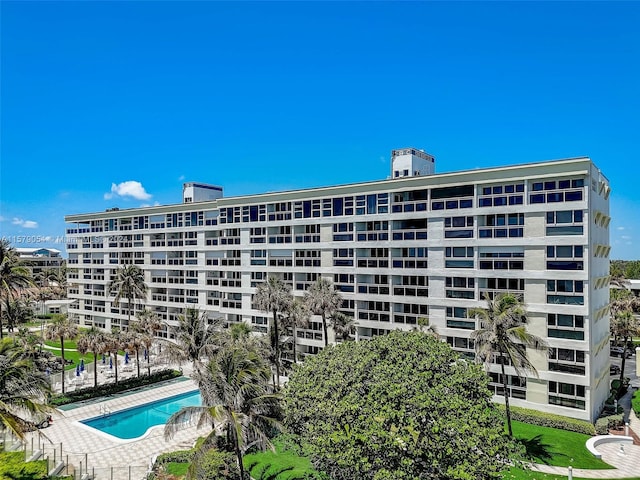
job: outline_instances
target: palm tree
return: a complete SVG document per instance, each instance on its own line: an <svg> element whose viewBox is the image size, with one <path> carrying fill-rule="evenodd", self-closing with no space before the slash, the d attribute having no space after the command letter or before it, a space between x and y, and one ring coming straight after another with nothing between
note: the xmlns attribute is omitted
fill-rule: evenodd
<svg viewBox="0 0 640 480"><path fill-rule="evenodd" d="M287 311L285 316L283 318L283 327L292 329L293 355L293 359L294 363L297 363L297 332L297 328L308 328L310 321L311 313L306 303L299 299L295 299Z"/></svg>
<svg viewBox="0 0 640 480"><path fill-rule="evenodd" d="M33 317L33 311L29 302L23 297L18 296L14 298L8 298L4 300L4 308L2 312L2 316L6 323L8 332L13 332L15 327L28 321Z"/></svg>
<svg viewBox="0 0 640 480"><path fill-rule="evenodd" d="M477 317L480 321L480 328L474 331L470 336L475 342L475 347L478 361L483 361L487 364L491 363L495 355L499 359L501 370L509 435L512 436L511 417L509 405L509 398L505 368L505 360L509 361L514 368L518 377L522 377L522 370L532 371L537 377L537 371L527 356L527 347L546 352L547 347L542 339L526 331L527 315L525 307L518 296L510 293L498 294L492 299L486 294L487 308L475 308L468 311L468 317Z"/></svg>
<svg viewBox="0 0 640 480"><path fill-rule="evenodd" d="M3 305L16 295L22 289L32 285L32 281L30 273L28 269L20 264L19 258L15 250L6 239L0 239L0 339L3 339L2 316L2 311Z"/></svg>
<svg viewBox="0 0 640 480"><path fill-rule="evenodd" d="M626 353L627 343L629 339L637 335L640 335L640 324L631 310L624 310L626 311L617 312L610 325L610 326L615 338L623 338L623 349L620 373L620 381L623 382L624 378L624 372L626 360Z"/></svg>
<svg viewBox="0 0 640 480"><path fill-rule="evenodd" d="M337 341L347 341L351 340L351 336L354 331L355 325L353 317L345 314L337 310L330 318L331 325L334 331Z"/></svg>
<svg viewBox="0 0 640 480"><path fill-rule="evenodd" d="M280 384L280 347L278 323L278 312L286 312L290 307L293 297L287 285L280 279L276 277L270 276L267 281L258 285L254 298L254 302L257 309L263 311L272 313L271 324L269 330L271 347L273 350L273 360L276 370L276 387L279 388Z"/></svg>
<svg viewBox="0 0 640 480"><path fill-rule="evenodd" d="M140 377L140 358L139 360L140 349L145 346L145 332L139 332L135 327L130 329L126 332L124 332L122 337L124 345L127 350L134 350L136 358L137 376ZM150 357L147 355L147 359Z"/></svg>
<svg viewBox="0 0 640 480"><path fill-rule="evenodd" d="M146 357L148 373L149 377L151 374L150 354L149 353L155 339L156 332L162 328L163 324L157 314L151 310L145 309L138 316L138 321L134 322L133 329L140 334L141 341L146 351ZM137 364L139 367L139 359L137 358ZM139 369L138 371L138 377L139 375Z"/></svg>
<svg viewBox="0 0 640 480"><path fill-rule="evenodd" d="M135 265L127 265L117 269L113 280L109 284L108 291L115 295L112 303L117 306L123 298L127 298L128 326L131 320L131 312L134 307L134 300L139 299L145 299L147 294L148 289L144 279L144 271Z"/></svg>
<svg viewBox="0 0 640 480"><path fill-rule="evenodd" d="M164 433L166 438L170 438L189 420L194 419L198 427L211 426L212 430L202 444L194 464L209 449L215 444L218 437L225 439L226 447L235 453L240 471L240 479L245 479L243 456L248 449L253 447L264 449L271 445L265 432L278 424L274 418L278 411L279 396L270 393L269 382L272 370L260 354L248 345L241 342L226 345L217 352L204 369L199 372L196 377L202 398L202 407L185 407L170 417L165 427Z"/></svg>
<svg viewBox="0 0 640 480"><path fill-rule="evenodd" d="M7 338L0 341L0 429L9 431L22 440L26 439L25 434L30 428L31 422L24 418L25 413L29 415L50 410L46 403L50 390L49 382L45 375L35 370L32 359L24 356L22 348L11 339Z"/></svg>
<svg viewBox="0 0 640 480"><path fill-rule="evenodd" d="M97 358L98 354L103 353L105 340L104 336L104 332L92 326L89 330L82 332L79 337L77 343L77 350L83 355L89 352L93 353L94 367L94 387L97 387L98 383L98 369Z"/></svg>
<svg viewBox="0 0 640 480"><path fill-rule="evenodd" d="M321 277L312 285L309 288L305 295L305 300L313 314L321 314L325 347L328 345L327 317L333 316L338 310L342 304L343 299L341 295L330 281Z"/></svg>
<svg viewBox="0 0 640 480"><path fill-rule="evenodd" d="M61 265L59 268L49 269L43 272L46 280L48 284L52 289L55 292L56 298L65 298L67 290L67 269L66 265Z"/></svg>
<svg viewBox="0 0 640 480"><path fill-rule="evenodd" d="M197 309L189 308L184 314L178 316L178 326L174 328L175 343L169 343L168 348L168 355L171 360L179 363L185 361L193 363L194 372L199 372L203 367L203 360L212 357L221 342L218 337L222 327L223 318L216 318L210 323L206 312L202 313Z"/></svg>
<svg viewBox="0 0 640 480"><path fill-rule="evenodd" d="M64 340L74 338L78 335L78 329L76 325L70 321L66 315L62 314L56 314L53 318L44 331L44 336L46 340L59 340L61 345L62 370L61 381L62 392L64 395L65 389L65 351Z"/></svg>
<svg viewBox="0 0 640 480"><path fill-rule="evenodd" d="M122 334L119 330L115 329L110 333L105 334L103 338L104 342L103 345L104 351L109 354L110 359L113 352L114 356L113 363L114 368L115 382L117 385L118 381L118 353L119 349L123 347L124 343Z"/></svg>

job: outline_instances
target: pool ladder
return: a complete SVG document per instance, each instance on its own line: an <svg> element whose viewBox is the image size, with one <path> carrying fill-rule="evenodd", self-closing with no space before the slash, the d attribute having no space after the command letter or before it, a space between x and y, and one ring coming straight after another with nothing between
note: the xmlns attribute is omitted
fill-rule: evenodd
<svg viewBox="0 0 640 480"><path fill-rule="evenodd" d="M106 406L104 405L100 405L100 414L104 416L106 416L111 414L111 410Z"/></svg>

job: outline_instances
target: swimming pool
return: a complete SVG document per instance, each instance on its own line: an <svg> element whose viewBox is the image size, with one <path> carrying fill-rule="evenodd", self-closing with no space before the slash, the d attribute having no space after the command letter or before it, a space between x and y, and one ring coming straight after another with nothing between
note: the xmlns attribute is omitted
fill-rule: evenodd
<svg viewBox="0 0 640 480"><path fill-rule="evenodd" d="M201 399L199 391L193 391L134 407L81 421L83 424L123 440L133 439L144 435L151 427L165 424L169 417L183 407L201 405Z"/></svg>

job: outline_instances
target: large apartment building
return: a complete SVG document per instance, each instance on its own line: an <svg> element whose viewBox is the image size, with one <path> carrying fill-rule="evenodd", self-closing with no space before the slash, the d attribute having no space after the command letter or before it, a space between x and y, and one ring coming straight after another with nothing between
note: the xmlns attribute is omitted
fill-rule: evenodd
<svg viewBox="0 0 640 480"><path fill-rule="evenodd" d="M144 270L149 292L144 306L158 313L169 325L189 306L233 322L246 322L265 332L268 314L251 306L256 286L274 274L289 284L295 296L300 296L320 276L331 279L344 298L342 311L355 319L357 340L387 333L394 329L414 329L422 317L434 326L441 339L471 358L475 350L470 336L479 323L466 314L470 308L486 306L485 297L508 291L521 295L528 311L529 331L548 340L549 355L529 352L539 375L521 379L507 366L509 391L513 404L593 421L599 413L609 392L609 182L588 157L436 174L434 158L418 149L393 150L391 174L387 179L372 182L224 198L222 188L196 183L185 184L182 204L67 215L70 297L77 301L68 312L81 324L106 328L127 326L127 301L116 306L107 286L116 268L134 263ZM299 353L315 354L324 344L320 318L314 318L309 328L297 331ZM498 402L503 392L498 365L490 366L491 386ZM171 337L170 328L160 334Z"/></svg>

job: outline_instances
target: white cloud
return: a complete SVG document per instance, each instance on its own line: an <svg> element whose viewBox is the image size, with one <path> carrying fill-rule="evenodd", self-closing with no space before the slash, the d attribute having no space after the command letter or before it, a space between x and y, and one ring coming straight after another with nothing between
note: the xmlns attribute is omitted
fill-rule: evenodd
<svg viewBox="0 0 640 480"><path fill-rule="evenodd" d="M632 237L628 235L624 235L620 237L624 240L630 240Z"/></svg>
<svg viewBox="0 0 640 480"><path fill-rule="evenodd" d="M186 175L180 175L178 178L179 181L184 181L186 177L184 176Z"/></svg>
<svg viewBox="0 0 640 480"><path fill-rule="evenodd" d="M131 180L119 183L119 184L112 183L111 190L110 192L104 194L104 199L107 200L111 199L117 196L120 197L131 197L138 200L148 200L153 196L146 192L144 188L140 182Z"/></svg>
<svg viewBox="0 0 640 480"><path fill-rule="evenodd" d="M624 226L620 226L616 228L618 229L617 230L621 231L625 230L625 227Z"/></svg>
<svg viewBox="0 0 640 480"><path fill-rule="evenodd" d="M152 204L154 205L148 204L142 204L141 203L140 208L144 208L154 206L159 206L160 204L161 203L157 201Z"/></svg>
<svg viewBox="0 0 640 480"><path fill-rule="evenodd" d="M0 214L0 222L7 220L2 216Z"/></svg>
<svg viewBox="0 0 640 480"><path fill-rule="evenodd" d="M12 221L12 224L22 226L20 227L26 228L33 229L38 227L38 223L34 221L29 220L25 220L15 217L14 217Z"/></svg>

